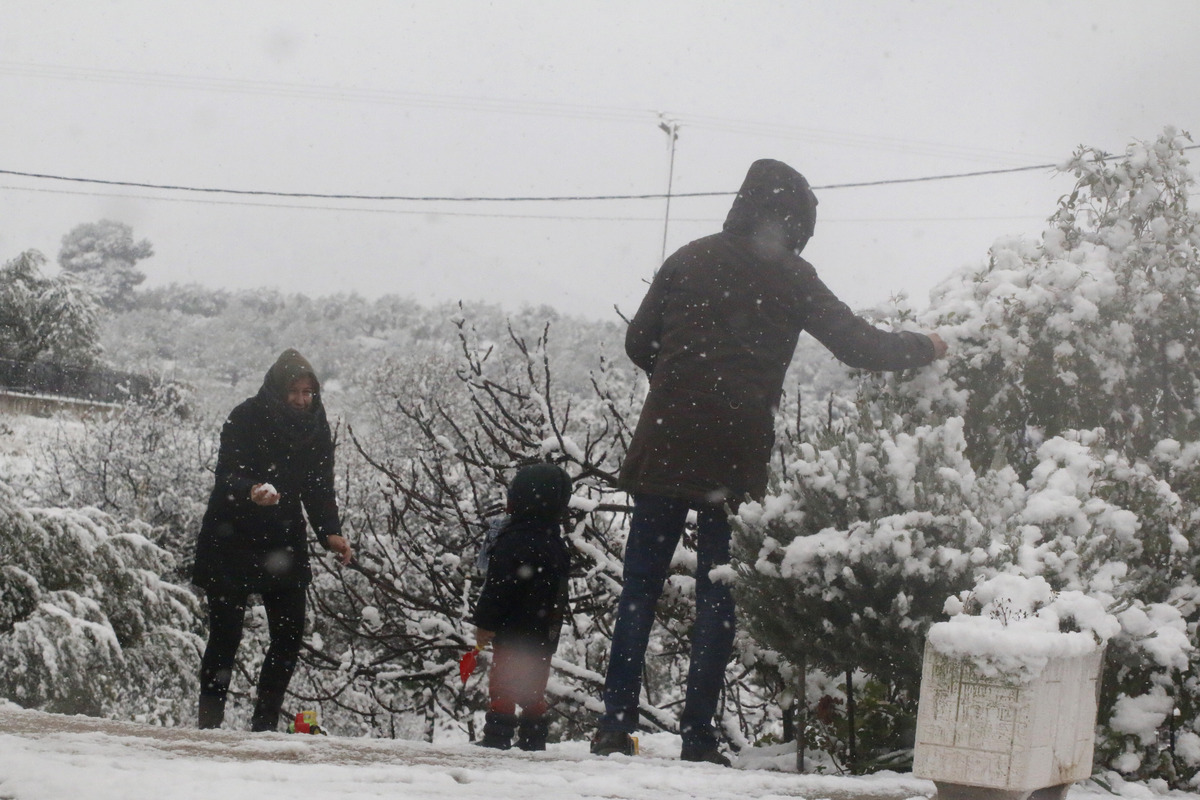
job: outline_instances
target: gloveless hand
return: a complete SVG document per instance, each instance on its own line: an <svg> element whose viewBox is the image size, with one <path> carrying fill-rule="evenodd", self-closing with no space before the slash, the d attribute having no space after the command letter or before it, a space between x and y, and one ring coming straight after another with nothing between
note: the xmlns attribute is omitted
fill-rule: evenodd
<svg viewBox="0 0 1200 800"><path fill-rule="evenodd" d="M278 504L281 495L269 484L255 484L251 489L250 496L251 500L256 504L260 506L272 506Z"/></svg>
<svg viewBox="0 0 1200 800"><path fill-rule="evenodd" d="M329 549L337 554L341 564L346 565L350 563L353 558L353 553L352 548L346 538L340 535L329 535L326 540Z"/></svg>

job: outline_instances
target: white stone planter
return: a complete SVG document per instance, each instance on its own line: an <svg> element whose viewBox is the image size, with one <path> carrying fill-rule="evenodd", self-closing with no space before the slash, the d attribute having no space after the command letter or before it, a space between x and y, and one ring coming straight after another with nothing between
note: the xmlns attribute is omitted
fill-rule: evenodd
<svg viewBox="0 0 1200 800"><path fill-rule="evenodd" d="M1071 783L1091 776L1099 684L1104 651L1053 658L1037 676L1026 680L1008 676L986 677L970 659L945 656L926 643L915 743L913 775L935 781L941 800L960 798L995 800L1052 800L1064 797Z"/></svg>

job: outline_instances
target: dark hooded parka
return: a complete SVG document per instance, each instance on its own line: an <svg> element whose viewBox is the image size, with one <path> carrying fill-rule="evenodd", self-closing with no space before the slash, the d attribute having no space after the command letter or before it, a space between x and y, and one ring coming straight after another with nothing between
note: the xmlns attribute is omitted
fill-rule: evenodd
<svg viewBox="0 0 1200 800"><path fill-rule="evenodd" d="M311 580L306 531L305 512L322 546L327 546L327 537L341 533L334 487L334 447L316 376L310 364L294 348L284 351L267 373L258 393L235 407L222 428L214 486L198 538L193 583L209 592L268 592L306 586ZM299 378L309 377L317 390L307 411L299 411L285 403L289 386ZM261 506L251 501L251 487L263 483L272 485L281 496L277 505Z"/></svg>
<svg viewBox="0 0 1200 800"><path fill-rule="evenodd" d="M557 641L567 604L567 586L570 562L569 550L562 537L560 525L571 496L571 479L561 468L551 464L537 464L522 468L514 477L508 491L509 521L492 544L485 581L472 619L479 628L496 632L498 643L517 638L552 647Z"/></svg>
<svg viewBox="0 0 1200 800"><path fill-rule="evenodd" d="M774 439L774 419L786 373L801 331L808 331L846 365L869 370L896 370L927 365L936 356L932 340L919 333L881 331L855 314L822 283L813 266L798 255L814 232L817 200L804 176L774 159L753 162L720 233L694 241L675 252L660 268L627 331L626 350L632 361L650 375L650 389L620 474L620 486L626 490L712 504L763 496L767 482L767 466Z"/></svg>

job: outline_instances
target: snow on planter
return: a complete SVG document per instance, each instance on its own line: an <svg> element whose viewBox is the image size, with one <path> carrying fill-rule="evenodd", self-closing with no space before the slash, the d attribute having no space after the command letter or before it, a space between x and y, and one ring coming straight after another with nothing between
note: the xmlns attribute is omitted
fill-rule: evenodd
<svg viewBox="0 0 1200 800"><path fill-rule="evenodd" d="M1000 575L979 585L965 600L950 598L946 609L952 619L932 626L926 643L918 716L913 775L935 781L940 798L971 797L1062 797L1071 783L1091 776L1098 691L1105 642L1119 630L1119 624L1098 601L1077 592L1054 593L1043 578Z"/></svg>

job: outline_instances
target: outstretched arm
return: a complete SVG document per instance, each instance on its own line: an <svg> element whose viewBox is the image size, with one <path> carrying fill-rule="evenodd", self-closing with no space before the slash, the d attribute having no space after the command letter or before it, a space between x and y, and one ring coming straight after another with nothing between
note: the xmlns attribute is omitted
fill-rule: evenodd
<svg viewBox="0 0 1200 800"><path fill-rule="evenodd" d="M307 474L302 491L302 500L307 517L321 543L328 549L336 553L342 565L349 564L353 557L353 551L348 541L341 533L340 516L336 498L333 469L334 458L332 445L328 445L326 450Z"/></svg>
<svg viewBox="0 0 1200 800"><path fill-rule="evenodd" d="M929 335L912 332L892 332L881 330L857 315L829 289L813 272L807 286L808 313L805 328L841 361L851 367L875 371L893 371L924 366L945 355L947 348L946 343L936 334Z"/></svg>

